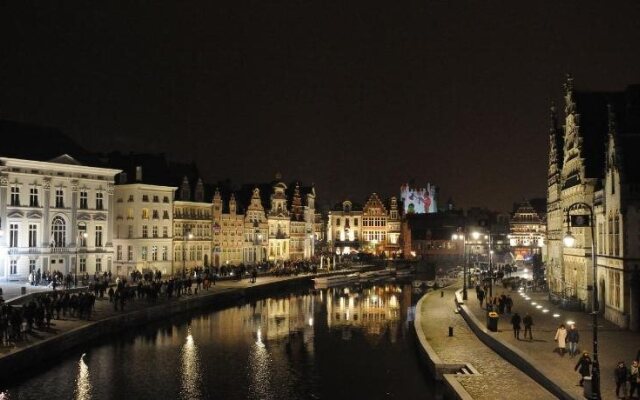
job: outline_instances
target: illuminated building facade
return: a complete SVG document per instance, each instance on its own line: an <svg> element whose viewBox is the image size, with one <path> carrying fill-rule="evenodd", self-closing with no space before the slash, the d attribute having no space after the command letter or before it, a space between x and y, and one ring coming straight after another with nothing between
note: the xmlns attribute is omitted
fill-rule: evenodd
<svg viewBox="0 0 640 400"><path fill-rule="evenodd" d="M592 285L597 284L600 308L606 318L620 326L640 330L640 280L637 269L637 261L640 256L638 233L640 198L638 187L640 176L636 155L640 147L640 101L640 85L629 86L624 92L585 92L574 90L572 77L568 77L564 87L564 128L558 128L556 109L552 108L550 134L547 231L548 235L547 276L552 296L575 299L590 310L592 302ZM594 246L590 227L572 227L571 232L576 240L576 245L570 248L563 245L562 237L567 228L566 211L579 201L593 207L596 220L594 226L597 246ZM593 280L591 255L594 250L597 255L597 278ZM571 209L571 214L576 215L589 213L584 209Z"/></svg>
<svg viewBox="0 0 640 400"><path fill-rule="evenodd" d="M509 238L510 246L516 262L530 261L533 255L542 255L544 249L545 243L546 222L533 207L529 201L526 200L519 204L517 208L512 215L510 221L510 231Z"/></svg>
<svg viewBox="0 0 640 400"><path fill-rule="evenodd" d="M422 188L415 188L407 184L402 185L400 189L400 198L404 206L404 215L417 214L434 213L438 212L438 188L434 185L427 183L426 187Z"/></svg>
<svg viewBox="0 0 640 400"><path fill-rule="evenodd" d="M212 203L204 201L204 189L202 181L198 178L193 195L188 179L185 177L179 189L180 200L176 200L173 205L174 213L173 225L174 229L173 245L174 257L174 270L177 274L183 267L188 271L198 267L208 267L211 262L213 237L212 236Z"/></svg>
<svg viewBox="0 0 640 400"><path fill-rule="evenodd" d="M31 271L73 273L79 274L111 271L113 262L114 200L114 178L121 170L85 166L72 157L66 154L46 162L0 157L0 227L2 234L0 238L0 280L24 280Z"/></svg>
<svg viewBox="0 0 640 400"><path fill-rule="evenodd" d="M142 183L142 172L140 166L136 179L137 183L126 183L126 177L121 176L121 184L116 185L115 190L116 203L115 210L115 227L114 242L116 271L122 275L129 275L132 270L145 271L160 271L164 274L171 274L173 263L173 204L176 187L161 186Z"/></svg>
<svg viewBox="0 0 640 400"><path fill-rule="evenodd" d="M213 197L213 236L214 260L213 264L216 268L222 265L238 265L244 262L244 241L245 215L239 212L238 205L236 201L235 194L231 193L225 209L220 191L216 190Z"/></svg>
<svg viewBox="0 0 640 400"><path fill-rule="evenodd" d="M244 217L244 235L243 262L248 265L253 265L257 263L261 263L267 260L268 224L264 208L261 201L260 188L254 188Z"/></svg>
<svg viewBox="0 0 640 400"><path fill-rule="evenodd" d="M388 236L388 227L387 223L389 218L386 207L376 193L372 193L363 208L362 221L362 228L363 248L365 252L376 254L384 253L386 248Z"/></svg>
<svg viewBox="0 0 640 400"><path fill-rule="evenodd" d="M328 213L327 234L327 242L334 253L346 255L360 251L362 235L361 233L363 212L361 208L350 201L346 200L338 207Z"/></svg>

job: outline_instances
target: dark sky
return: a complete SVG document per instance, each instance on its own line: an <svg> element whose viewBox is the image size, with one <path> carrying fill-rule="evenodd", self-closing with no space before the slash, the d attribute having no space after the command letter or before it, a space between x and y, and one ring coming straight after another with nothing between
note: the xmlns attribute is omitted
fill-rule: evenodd
<svg viewBox="0 0 640 400"><path fill-rule="evenodd" d="M0 118L57 126L91 149L164 152L176 159L197 161L208 181L229 177L235 182L270 180L278 170L286 180L313 182L324 202L335 202L347 197L361 202L368 193L397 194L400 184L414 177L417 183L434 182L440 186L443 200L451 195L460 206L482 205L505 210L525 196L545 196L549 102L561 98L565 72L572 72L577 88L616 90L640 81L640 2L634 1L351 1L262 0L258 1L152 1L14 1L0 6Z"/></svg>

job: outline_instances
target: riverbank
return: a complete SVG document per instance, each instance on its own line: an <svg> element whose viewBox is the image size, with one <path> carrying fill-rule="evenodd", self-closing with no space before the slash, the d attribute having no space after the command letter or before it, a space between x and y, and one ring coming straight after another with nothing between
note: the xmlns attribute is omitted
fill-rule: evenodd
<svg viewBox="0 0 640 400"><path fill-rule="evenodd" d="M70 318L52 321L52 328L48 331L36 331L25 341L15 346L0 349L0 370L12 372L3 374L1 380L11 380L23 372L31 370L33 366L45 364L63 356L73 348L108 335L118 334L124 330L192 311L208 307L230 305L248 296L256 296L309 281L316 276L327 276L351 273L352 269L311 275L304 275L285 277L260 277L254 285L247 280L239 281L226 281L220 282L208 291L201 291L196 295L183 296L179 298L166 299L151 303L144 300L137 300L127 304L126 311L115 311L112 304L106 299L97 299L93 316L93 320L89 321Z"/></svg>
<svg viewBox="0 0 640 400"><path fill-rule="evenodd" d="M456 308L455 293L459 285L454 285L444 289L430 292L423 296L416 305L415 328L421 350L422 357L432 376L443 384L444 399L487 400L516 397L521 400L551 399L556 398L532 379L481 342L471 330ZM452 336L448 335L452 328Z"/></svg>

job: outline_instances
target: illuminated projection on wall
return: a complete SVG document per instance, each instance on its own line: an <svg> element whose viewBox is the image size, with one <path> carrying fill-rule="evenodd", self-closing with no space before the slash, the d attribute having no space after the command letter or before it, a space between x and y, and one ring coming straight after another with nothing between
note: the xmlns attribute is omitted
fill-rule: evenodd
<svg viewBox="0 0 640 400"><path fill-rule="evenodd" d="M437 194L438 190L436 186L429 183L428 182L425 188L415 188L411 187L407 184L401 186L401 191L400 196L404 205L404 214L415 214L436 213L438 209L437 206Z"/></svg>

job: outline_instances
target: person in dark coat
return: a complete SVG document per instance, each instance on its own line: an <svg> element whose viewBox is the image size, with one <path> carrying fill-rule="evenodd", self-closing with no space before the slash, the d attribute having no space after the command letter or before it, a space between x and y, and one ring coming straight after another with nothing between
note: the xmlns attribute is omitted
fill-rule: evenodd
<svg viewBox="0 0 640 400"><path fill-rule="evenodd" d="M592 364L592 360L587 352L584 352L582 356L578 361L574 369L575 371L580 372L581 378L578 385L583 386L584 378L590 375L590 369Z"/></svg>
<svg viewBox="0 0 640 400"><path fill-rule="evenodd" d="M569 353L572 358L576 356L578 351L577 347L579 340L579 333L577 329L576 330L575 325L572 324L570 328L567 332L567 336L566 339L569 349Z"/></svg>
<svg viewBox="0 0 640 400"><path fill-rule="evenodd" d="M514 335L514 337L518 340L520 340L519 335L520 335L521 325L521 318L517 312L514 314L511 319L511 323L513 327Z"/></svg>
<svg viewBox="0 0 640 400"><path fill-rule="evenodd" d="M620 399L620 390L622 387L622 398L627 398L627 383L629 376L629 371L626 366L624 361L620 361L617 366L614 372L616 387L616 397Z"/></svg>
<svg viewBox="0 0 640 400"><path fill-rule="evenodd" d="M477 292L477 298L479 302L481 308L482 308L484 299L485 299L485 292L483 289L479 288Z"/></svg>
<svg viewBox="0 0 640 400"><path fill-rule="evenodd" d="M524 336L525 340L527 337L527 333L529 334L529 338L531 341L533 340L532 335L532 328L533 322L532 318L528 312L523 319L524 329Z"/></svg>

